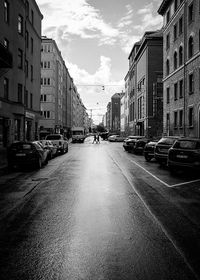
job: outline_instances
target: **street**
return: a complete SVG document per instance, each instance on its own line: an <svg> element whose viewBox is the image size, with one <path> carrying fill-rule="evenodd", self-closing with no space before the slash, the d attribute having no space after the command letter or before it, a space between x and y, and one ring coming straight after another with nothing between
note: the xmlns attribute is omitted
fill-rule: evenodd
<svg viewBox="0 0 200 280"><path fill-rule="evenodd" d="M28 279L93 280L114 280L131 279L144 280L149 279L158 280L189 280L200 279L200 219L200 180L197 175L183 174L171 176L167 168L162 168L155 162L145 162L144 156L131 154L124 151L121 143L111 143L102 140L100 144L92 144L93 138L89 136L83 144L70 144L68 153L52 159L47 165L38 171L18 171L0 176L0 190L1 194L0 203L0 271L1 279Z"/></svg>

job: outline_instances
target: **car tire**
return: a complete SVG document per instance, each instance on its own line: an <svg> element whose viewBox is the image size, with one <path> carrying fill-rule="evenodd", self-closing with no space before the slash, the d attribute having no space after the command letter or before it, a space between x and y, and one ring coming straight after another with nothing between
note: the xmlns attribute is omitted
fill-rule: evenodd
<svg viewBox="0 0 200 280"><path fill-rule="evenodd" d="M40 157L37 159L36 166L36 168L39 169L41 169L42 165L42 161Z"/></svg>
<svg viewBox="0 0 200 280"><path fill-rule="evenodd" d="M145 154L145 160L148 162L150 162L152 158L152 156L150 156L147 154Z"/></svg>

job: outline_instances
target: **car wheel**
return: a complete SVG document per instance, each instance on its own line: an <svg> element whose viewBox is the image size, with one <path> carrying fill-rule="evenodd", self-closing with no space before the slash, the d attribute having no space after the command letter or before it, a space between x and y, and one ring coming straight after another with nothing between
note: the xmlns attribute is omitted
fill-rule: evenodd
<svg viewBox="0 0 200 280"><path fill-rule="evenodd" d="M145 154L145 160L148 162L150 162L152 158L152 157L147 154Z"/></svg>
<svg viewBox="0 0 200 280"><path fill-rule="evenodd" d="M39 157L37 161L36 166L37 169L41 169L42 165L42 161L40 157Z"/></svg>

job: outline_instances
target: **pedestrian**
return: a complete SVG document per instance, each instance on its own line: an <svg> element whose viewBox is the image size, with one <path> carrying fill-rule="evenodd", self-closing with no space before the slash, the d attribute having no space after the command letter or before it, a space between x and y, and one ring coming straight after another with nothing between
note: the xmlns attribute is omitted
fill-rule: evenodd
<svg viewBox="0 0 200 280"><path fill-rule="evenodd" d="M92 143L96 143L97 140L96 135L97 134L94 134L94 138Z"/></svg>
<svg viewBox="0 0 200 280"><path fill-rule="evenodd" d="M98 133L97 135L97 143L101 144L100 143L100 137Z"/></svg>

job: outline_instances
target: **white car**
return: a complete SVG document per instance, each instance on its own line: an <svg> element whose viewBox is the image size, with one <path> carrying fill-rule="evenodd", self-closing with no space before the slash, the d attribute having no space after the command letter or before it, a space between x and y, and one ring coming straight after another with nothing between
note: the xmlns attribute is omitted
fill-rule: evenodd
<svg viewBox="0 0 200 280"><path fill-rule="evenodd" d="M45 140L50 140L53 144L57 146L57 151L60 152L62 153L60 154L63 154L67 152L68 152L68 140L61 134L50 134L46 136Z"/></svg>
<svg viewBox="0 0 200 280"><path fill-rule="evenodd" d="M112 135L108 137L108 141L113 142L123 142L125 139L125 137L118 135Z"/></svg>

